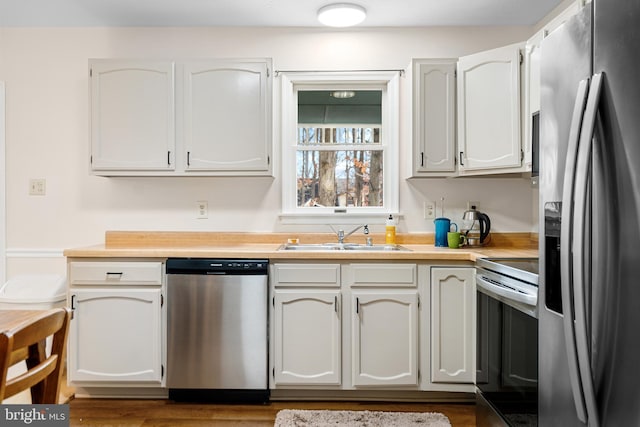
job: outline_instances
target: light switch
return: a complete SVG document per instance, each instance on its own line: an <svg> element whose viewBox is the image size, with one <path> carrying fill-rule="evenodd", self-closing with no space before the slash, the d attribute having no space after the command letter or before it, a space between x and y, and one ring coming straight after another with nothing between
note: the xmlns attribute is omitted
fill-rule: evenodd
<svg viewBox="0 0 640 427"><path fill-rule="evenodd" d="M29 195L40 195L42 196L46 194L46 180L44 179L30 179L29 184Z"/></svg>

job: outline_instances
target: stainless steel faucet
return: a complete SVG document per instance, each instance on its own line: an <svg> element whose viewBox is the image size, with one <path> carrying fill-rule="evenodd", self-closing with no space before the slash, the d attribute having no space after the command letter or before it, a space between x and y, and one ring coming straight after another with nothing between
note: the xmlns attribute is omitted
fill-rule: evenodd
<svg viewBox="0 0 640 427"><path fill-rule="evenodd" d="M345 235L345 231L342 229L338 229L337 232L331 224L330 226L337 235L339 245L344 243L344 239L348 237L357 231L361 228L363 228L363 231L365 235L369 235L369 231L368 224L364 224L366 225L362 225L358 226L347 233Z"/></svg>

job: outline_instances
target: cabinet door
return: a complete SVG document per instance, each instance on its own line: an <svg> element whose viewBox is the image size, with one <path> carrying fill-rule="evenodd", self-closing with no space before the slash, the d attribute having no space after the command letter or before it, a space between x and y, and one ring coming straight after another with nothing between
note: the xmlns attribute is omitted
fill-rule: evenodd
<svg viewBox="0 0 640 427"><path fill-rule="evenodd" d="M71 298L73 313L69 338L69 378L71 382L129 382L157 384L162 383L162 355L161 292L160 288L116 290L104 288L81 289L71 288Z"/></svg>
<svg viewBox="0 0 640 427"><path fill-rule="evenodd" d="M455 123L455 60L446 61L421 59L413 62L413 121L414 155L413 168L414 176L446 175L454 173L456 168Z"/></svg>
<svg viewBox="0 0 640 427"><path fill-rule="evenodd" d="M524 171L532 171L532 114L540 110L540 47L543 37L543 32L542 30L528 40L526 45L524 61L525 69L524 94L523 130L522 141L524 156Z"/></svg>
<svg viewBox="0 0 640 427"><path fill-rule="evenodd" d="M214 171L231 174L269 174L271 170L271 80L268 60L254 62L228 61L187 62L184 66L184 134L186 153L185 171Z"/></svg>
<svg viewBox="0 0 640 427"><path fill-rule="evenodd" d="M174 63L167 61L134 61L90 60L91 88L91 168L98 174L102 171L134 171L149 170L166 171L173 170L175 166L173 161L175 142L174 115Z"/></svg>
<svg viewBox="0 0 640 427"><path fill-rule="evenodd" d="M476 301L475 268L441 268L432 268L431 275L431 344L432 348L431 369L432 382L463 383L473 383L475 370L475 337Z"/></svg>
<svg viewBox="0 0 640 427"><path fill-rule="evenodd" d="M368 293L363 291L352 293L352 380L354 386L416 386L418 382L418 294L414 291L401 291Z"/></svg>
<svg viewBox="0 0 640 427"><path fill-rule="evenodd" d="M520 118L520 45L512 45L460 58L458 65L458 127L460 167L461 171L490 170L521 167Z"/></svg>
<svg viewBox="0 0 640 427"><path fill-rule="evenodd" d="M279 385L341 385L341 340L340 295L338 291L278 291L274 293L275 314L274 319L274 384Z"/></svg>

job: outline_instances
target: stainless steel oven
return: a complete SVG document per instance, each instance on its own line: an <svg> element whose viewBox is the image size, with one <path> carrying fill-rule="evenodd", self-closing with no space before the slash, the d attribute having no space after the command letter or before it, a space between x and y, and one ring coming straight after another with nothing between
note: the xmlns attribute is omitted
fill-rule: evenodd
<svg viewBox="0 0 640 427"><path fill-rule="evenodd" d="M537 426L538 342L537 302L538 290L538 259L478 259L476 276L477 292L477 337L476 410L477 426Z"/></svg>

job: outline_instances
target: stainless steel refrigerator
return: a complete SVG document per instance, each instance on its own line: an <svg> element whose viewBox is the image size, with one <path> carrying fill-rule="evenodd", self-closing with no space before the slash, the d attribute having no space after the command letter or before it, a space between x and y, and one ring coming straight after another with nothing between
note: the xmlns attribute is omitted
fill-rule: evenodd
<svg viewBox="0 0 640 427"><path fill-rule="evenodd" d="M540 173L539 183L541 218L539 298L539 426L640 426L640 26L640 2L636 0L593 0L577 15L547 37L541 44Z"/></svg>

